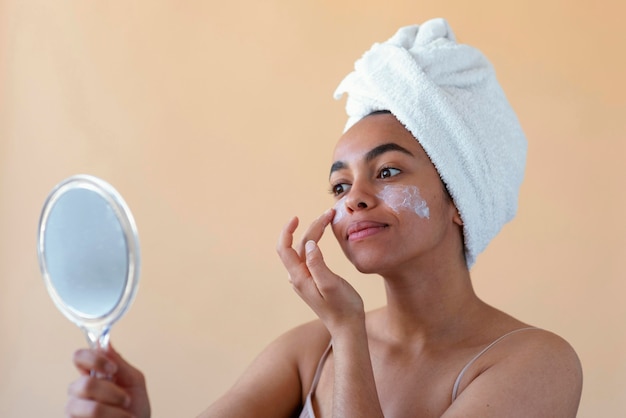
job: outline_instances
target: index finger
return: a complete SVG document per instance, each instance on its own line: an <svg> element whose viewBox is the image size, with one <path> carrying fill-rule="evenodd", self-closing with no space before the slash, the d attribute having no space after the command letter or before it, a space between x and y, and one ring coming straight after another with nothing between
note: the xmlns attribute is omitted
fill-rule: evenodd
<svg viewBox="0 0 626 418"><path fill-rule="evenodd" d="M117 365L112 361L101 351L90 349L78 349L73 356L73 362L82 374L89 374L93 371L94 372L102 373L106 375L113 375L117 370Z"/></svg>
<svg viewBox="0 0 626 418"><path fill-rule="evenodd" d="M291 275L293 269L297 269L302 263L296 251L292 248L293 240L293 235L299 223L299 219L297 217L293 217L285 226L282 230L278 241L276 249L281 260Z"/></svg>
<svg viewBox="0 0 626 418"><path fill-rule="evenodd" d="M301 259L304 260L305 258L305 245L308 240L314 240L317 244L323 235L326 228L330 223L334 216L335 209L331 208L327 210L310 224L308 228L303 235L296 248L296 250Z"/></svg>

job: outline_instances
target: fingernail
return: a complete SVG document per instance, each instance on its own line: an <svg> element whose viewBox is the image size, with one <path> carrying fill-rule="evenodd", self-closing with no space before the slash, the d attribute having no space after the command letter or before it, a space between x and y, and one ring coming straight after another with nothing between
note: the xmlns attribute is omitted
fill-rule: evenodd
<svg viewBox="0 0 626 418"><path fill-rule="evenodd" d="M311 252L315 249L316 245L315 241L311 240L310 240L305 243L305 249L307 254Z"/></svg>

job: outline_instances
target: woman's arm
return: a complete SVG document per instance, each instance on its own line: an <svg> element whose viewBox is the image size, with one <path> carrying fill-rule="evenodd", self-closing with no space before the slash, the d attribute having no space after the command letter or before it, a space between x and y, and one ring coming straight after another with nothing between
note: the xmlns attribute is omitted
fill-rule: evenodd
<svg viewBox="0 0 626 418"><path fill-rule="evenodd" d="M317 363L329 341L329 335L325 328L318 320L292 329L275 340L257 357L238 380L236 384L198 417L203 418L229 418L261 416L271 418L291 418L301 409L303 389L308 391ZM74 361L82 376L70 385L66 412L69 417L94 418L104 417L127 418L149 418L151 414L144 375L111 348L107 351L82 349L75 352ZM109 377L103 380L89 375L92 370Z"/></svg>
<svg viewBox="0 0 626 418"><path fill-rule="evenodd" d="M303 391L307 391L312 380L317 363L329 341L328 333L318 320L295 328L282 335L262 351L238 380L233 387L201 414L198 418L246 418L254 416L284 418L292 417L302 408Z"/></svg>
<svg viewBox="0 0 626 418"><path fill-rule="evenodd" d="M334 210L329 210L310 225L296 251L293 247L293 235L298 223L297 218L292 219L285 227L280 237L277 249L283 263L288 270L291 283L298 294L314 311L329 331L333 343L334 375L333 400L333 416L349 418L383 417L382 411L377 393L368 345L368 340L365 325L365 314L362 300L352 286L327 268L317 244L334 215Z"/></svg>

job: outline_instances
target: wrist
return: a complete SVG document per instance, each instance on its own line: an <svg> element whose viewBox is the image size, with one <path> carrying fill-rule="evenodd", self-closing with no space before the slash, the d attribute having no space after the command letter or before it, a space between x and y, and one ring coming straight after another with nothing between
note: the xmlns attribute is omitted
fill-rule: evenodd
<svg viewBox="0 0 626 418"><path fill-rule="evenodd" d="M365 324L365 318L363 314L362 315L348 319L343 319L333 324L328 327L329 332L334 343L342 343L344 342L353 343L357 341L367 340L367 334Z"/></svg>

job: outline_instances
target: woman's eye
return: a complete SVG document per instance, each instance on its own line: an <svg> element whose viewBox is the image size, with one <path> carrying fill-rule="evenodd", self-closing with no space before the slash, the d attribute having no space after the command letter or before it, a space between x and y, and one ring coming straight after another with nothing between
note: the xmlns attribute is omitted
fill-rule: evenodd
<svg viewBox="0 0 626 418"><path fill-rule="evenodd" d="M331 193L336 196L340 195L344 193L349 189L350 185L346 183L340 183L333 185L331 188Z"/></svg>
<svg viewBox="0 0 626 418"><path fill-rule="evenodd" d="M399 169L393 168L384 168L379 172L379 177L383 179L395 176L401 172Z"/></svg>

